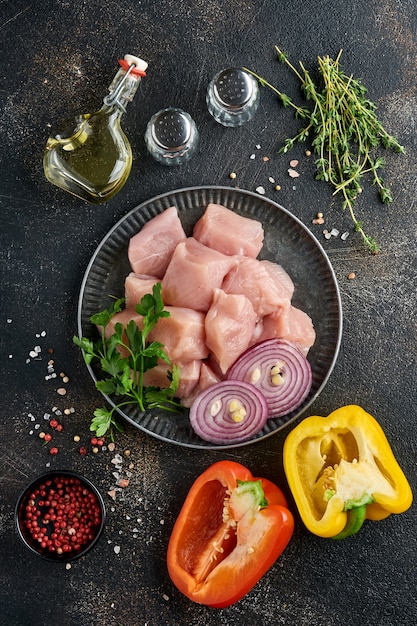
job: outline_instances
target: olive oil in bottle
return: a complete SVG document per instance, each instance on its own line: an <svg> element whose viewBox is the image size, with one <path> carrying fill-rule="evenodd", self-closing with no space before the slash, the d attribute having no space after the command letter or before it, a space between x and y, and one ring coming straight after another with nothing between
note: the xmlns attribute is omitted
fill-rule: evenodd
<svg viewBox="0 0 417 626"><path fill-rule="evenodd" d="M147 63L141 59L127 54L123 59L119 60L120 67L109 88L109 94L104 98L102 106L97 112L90 114L83 114L68 122L49 138L45 149L43 162L46 178L53 184L93 204L100 204L111 198L122 188L130 173L132 162L132 152L129 142L120 125L121 116L126 111L126 106L133 98L141 79L145 74Z"/></svg>

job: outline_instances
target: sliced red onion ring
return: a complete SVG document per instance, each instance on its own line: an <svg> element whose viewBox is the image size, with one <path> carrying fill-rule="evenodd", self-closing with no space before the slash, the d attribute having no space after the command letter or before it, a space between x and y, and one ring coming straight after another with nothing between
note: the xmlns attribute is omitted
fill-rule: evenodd
<svg viewBox="0 0 417 626"><path fill-rule="evenodd" d="M312 375L310 363L298 349L298 348L288 341L279 339L269 339L250 348L238 358L228 371L227 376L228 381L240 380L253 384L262 392L268 402L269 417L280 417L288 414L299 406L308 395L312 382Z"/></svg>
<svg viewBox="0 0 417 626"><path fill-rule="evenodd" d="M236 443L250 439L262 429L268 418L268 407L267 402L262 393L254 386L245 382L225 380L210 387L197 396L190 409L189 417L192 428L202 439L219 445L232 443Z"/></svg>

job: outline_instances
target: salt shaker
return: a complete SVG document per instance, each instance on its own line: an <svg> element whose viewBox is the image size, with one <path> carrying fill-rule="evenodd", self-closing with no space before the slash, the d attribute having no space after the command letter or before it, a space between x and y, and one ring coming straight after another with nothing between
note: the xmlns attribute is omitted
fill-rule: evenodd
<svg viewBox="0 0 417 626"><path fill-rule="evenodd" d="M257 81L252 75L240 68L233 67L221 71L213 77L208 87L206 97L207 106L210 113L216 121L225 126L234 127L239 126L250 120L255 114L259 104L259 89Z"/></svg>
<svg viewBox="0 0 417 626"><path fill-rule="evenodd" d="M181 164L189 160L193 155L197 149L199 137L197 129L194 121L189 114L178 108L166 108L154 114L148 123L145 135L145 143L150 153L156 160L165 165L172 166Z"/></svg>

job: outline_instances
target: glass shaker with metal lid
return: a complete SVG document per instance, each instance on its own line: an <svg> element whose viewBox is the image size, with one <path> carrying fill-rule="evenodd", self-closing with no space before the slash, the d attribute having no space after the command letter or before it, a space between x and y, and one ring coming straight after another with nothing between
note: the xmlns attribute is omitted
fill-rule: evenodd
<svg viewBox="0 0 417 626"><path fill-rule="evenodd" d="M259 105L259 89L257 81L252 75L240 68L233 67L221 71L215 75L209 84L207 91L206 98L207 106L210 113L216 121L225 126L236 127L241 125L253 118Z"/></svg>
<svg viewBox="0 0 417 626"><path fill-rule="evenodd" d="M189 114L178 108L169 107L161 110L153 115L148 124L145 134L145 142L150 153L156 160L165 165L171 166L178 165L188 161L194 154L197 148L199 139L199 135L194 121Z"/></svg>

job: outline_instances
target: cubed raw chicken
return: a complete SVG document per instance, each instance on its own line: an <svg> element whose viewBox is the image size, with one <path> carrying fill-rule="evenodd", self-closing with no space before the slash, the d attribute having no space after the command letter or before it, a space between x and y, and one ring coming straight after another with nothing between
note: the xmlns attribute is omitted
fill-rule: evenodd
<svg viewBox="0 0 417 626"><path fill-rule="evenodd" d="M258 317L262 317L275 311L279 307L287 306L290 302L287 288L277 281L269 266L258 260L248 257L240 257L237 266L232 268L223 281L222 288L226 293L233 294L243 294L249 299Z"/></svg>
<svg viewBox="0 0 417 626"><path fill-rule="evenodd" d="M166 306L165 309L170 313L169 317L159 319L155 327L149 335L149 341L159 341L163 346L170 359L174 362L186 362L205 358L210 354L206 344L205 321L205 316L202 312L183 307L178 307Z"/></svg>
<svg viewBox="0 0 417 626"><path fill-rule="evenodd" d="M190 395L181 397L181 404L186 407L190 407L197 396L203 391L213 385L221 381L223 379L215 374L215 373L206 362L202 362L201 367L199 380L197 384Z"/></svg>
<svg viewBox="0 0 417 626"><path fill-rule="evenodd" d="M185 363L176 363L180 369L180 381L178 390L174 396L180 399L191 396L200 378L201 360L196 360ZM165 363L161 363L154 368L144 373L144 386L153 386L161 388L167 388L170 383L167 373L171 366Z"/></svg>
<svg viewBox="0 0 417 626"><path fill-rule="evenodd" d="M178 243L186 238L176 207L170 207L147 222L139 232L130 239L128 250L128 257L132 270L137 274L145 274L162 278L173 253Z"/></svg>
<svg viewBox="0 0 417 626"><path fill-rule="evenodd" d="M264 340L276 337L288 340L296 344L304 355L306 356L310 348L315 342L316 335L312 320L308 314L292 305L288 305L282 309L263 318L263 331L260 339Z"/></svg>
<svg viewBox="0 0 417 626"><path fill-rule="evenodd" d="M107 339L114 334L116 324L119 323L123 325L121 326L125 329L128 324L130 320L135 320L134 321L141 330L143 322L143 317L131 309L125 309L115 314L110 321L106 326L105 332L105 336ZM128 352L126 348L119 347L118 349L120 353L123 357L128 357ZM101 328L99 328L99 329L101 333Z"/></svg>
<svg viewBox="0 0 417 626"><path fill-rule="evenodd" d="M219 204L209 203L204 213L194 226L193 237L205 245L217 250L228 255L243 255L256 258L263 246L264 232L261 222L253 219L244 217L225 207Z"/></svg>
<svg viewBox="0 0 417 626"><path fill-rule="evenodd" d="M289 275L282 266L278 264L268 260L262 260L261 263L265 268L268 272L276 284L276 288L285 293L288 299L291 300L293 296L294 290L294 283Z"/></svg>
<svg viewBox="0 0 417 626"><path fill-rule="evenodd" d="M162 281L162 296L165 304L190 308L200 311L207 311L211 305L214 289L221 287L224 277L236 263L236 259L225 255L204 245L191 237L177 245Z"/></svg>
<svg viewBox="0 0 417 626"><path fill-rule="evenodd" d="M126 308L134 310L137 304L140 303L143 296L152 293L153 286L158 282L160 282L160 278L144 275L139 275L132 272L125 278L125 290Z"/></svg>
<svg viewBox="0 0 417 626"><path fill-rule="evenodd" d="M226 294L222 289L215 289L212 305L206 315L205 325L206 329L206 343L219 365L221 372L225 373L234 362L248 347L254 332L257 316L250 301L244 295Z"/></svg>
<svg viewBox="0 0 417 626"><path fill-rule="evenodd" d="M185 362L206 358L210 354L206 345L205 328L205 315L201 312L186 308L165 306L165 309L170 313L170 317L160 318L152 331L148 335L148 342L156 341L160 342L171 360ZM114 333L116 323L121 323L124 329L132 318L140 329L143 327L143 317L130 309L125 309L115 315L106 327L106 338ZM122 355L126 357L126 350L120 350Z"/></svg>

